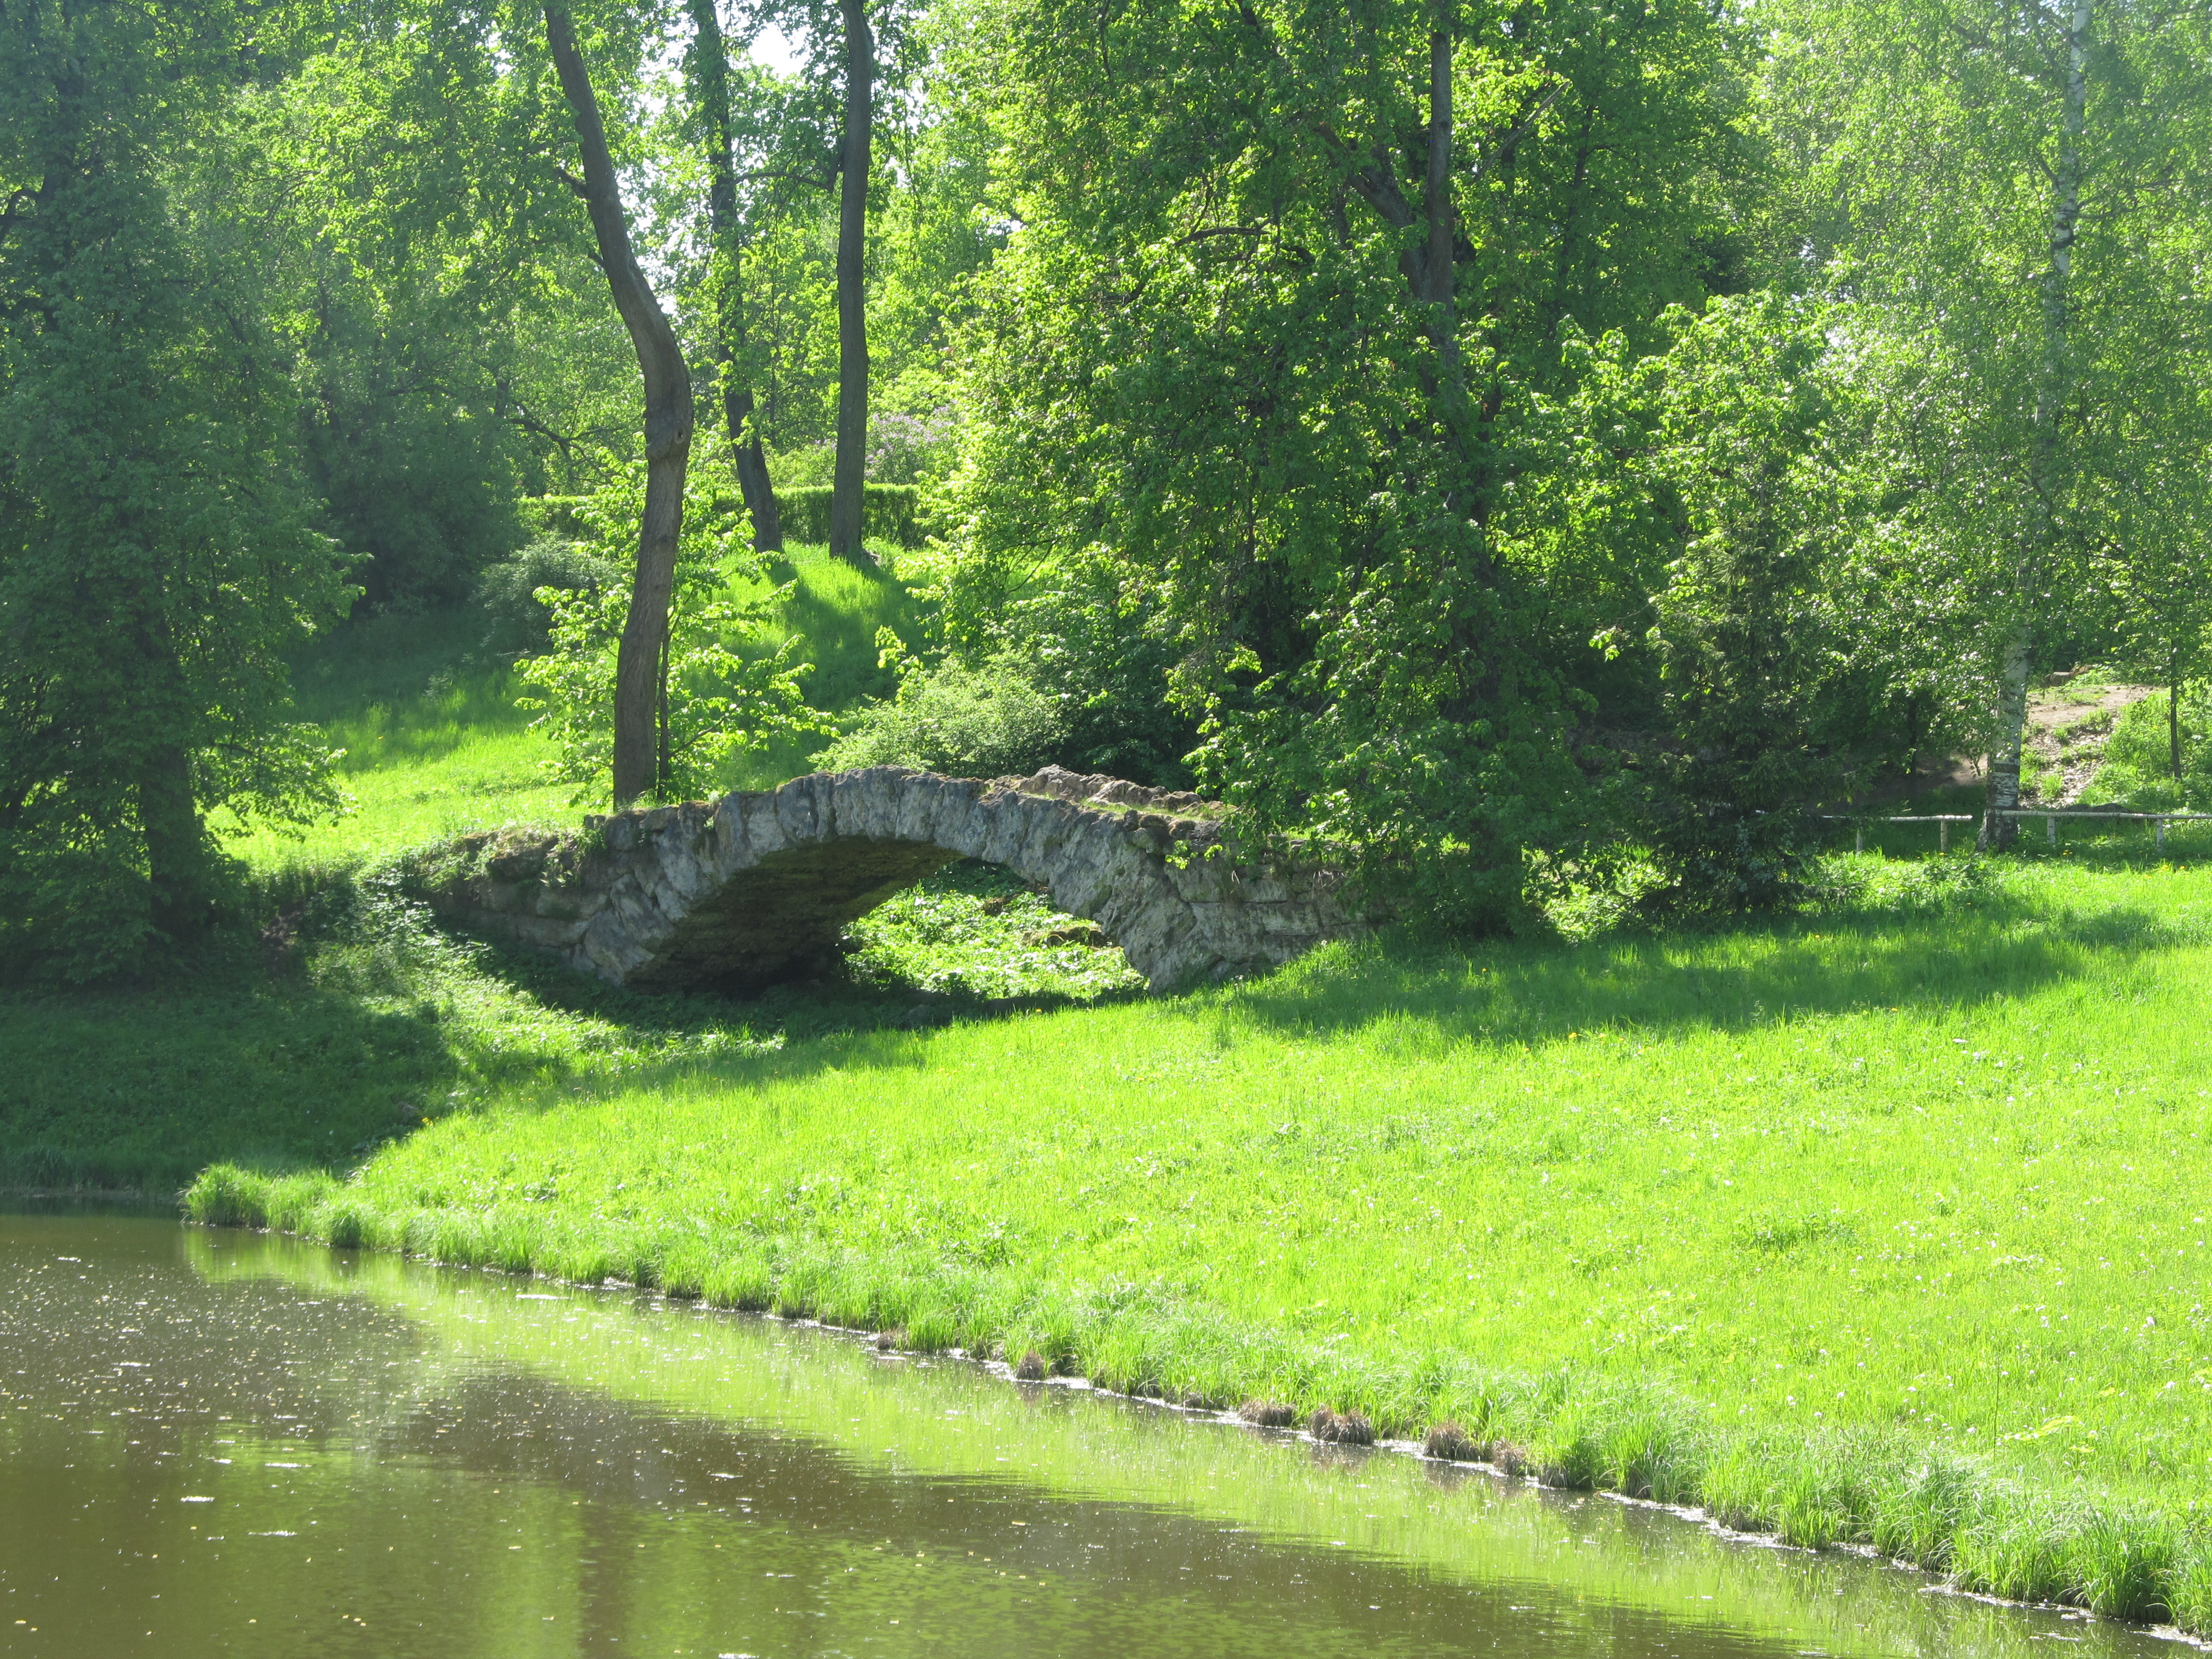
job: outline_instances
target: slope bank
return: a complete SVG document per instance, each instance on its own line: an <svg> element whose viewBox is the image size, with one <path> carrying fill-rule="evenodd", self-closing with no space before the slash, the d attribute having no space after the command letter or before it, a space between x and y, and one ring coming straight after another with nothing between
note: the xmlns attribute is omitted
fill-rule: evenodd
<svg viewBox="0 0 2212 1659"><path fill-rule="evenodd" d="M596 1076L521 1085L382 1150L347 1181L227 1165L203 1176L190 1196L197 1217L591 1282L609 1277L877 1329L915 1346L994 1350L1170 1397L1358 1412L1390 1435L1456 1424L1468 1449L1565 1480L1686 1501L1800 1544L1860 1541L2009 1596L2065 1596L2122 1616L2212 1617L2197 1516L2212 1506L2212 1318L2203 1304L2212 1141L2212 878L2170 866L2081 868L2059 859L1974 882L1901 866L1851 912L1704 934L1487 948L1449 957L1337 948L1267 980L1170 1000L826 1038L775 1052L696 1057L649 1077Z"/></svg>

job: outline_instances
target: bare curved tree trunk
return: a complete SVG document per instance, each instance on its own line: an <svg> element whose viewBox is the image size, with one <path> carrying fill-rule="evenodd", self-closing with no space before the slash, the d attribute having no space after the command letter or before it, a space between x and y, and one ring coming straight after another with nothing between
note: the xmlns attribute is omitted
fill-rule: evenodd
<svg viewBox="0 0 2212 1659"><path fill-rule="evenodd" d="M740 252L726 50L714 0L688 0L696 33L698 94L708 129L709 223L714 250L725 264L717 291L717 355L725 420L741 491L754 526L754 545L762 552L781 552L783 545L780 518L758 431L752 421L756 402L751 386L741 379L739 353L744 339L744 301L738 279Z"/></svg>
<svg viewBox="0 0 2212 1659"><path fill-rule="evenodd" d="M544 8L549 47L580 138L584 176L569 183L586 205L611 295L633 342L644 383L647 475L647 495L631 600L618 651L614 720L613 794L617 806L626 805L662 782L659 725L665 644L695 410L688 369L674 332L635 258L599 107L566 7L550 3Z"/></svg>
<svg viewBox="0 0 2212 1659"><path fill-rule="evenodd" d="M830 546L834 556L866 568L871 562L862 544L869 374L866 313L865 269L867 194L871 161L874 46L865 0L840 0L845 37L845 89L842 136L839 151L841 191L836 270L840 358L836 458L830 521Z"/></svg>

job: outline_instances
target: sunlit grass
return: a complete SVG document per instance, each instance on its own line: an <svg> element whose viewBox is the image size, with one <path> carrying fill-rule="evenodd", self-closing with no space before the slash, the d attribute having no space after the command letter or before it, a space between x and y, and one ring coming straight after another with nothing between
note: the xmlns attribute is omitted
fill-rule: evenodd
<svg viewBox="0 0 2212 1659"><path fill-rule="evenodd" d="M430 755L415 754L384 765L347 765L339 780L349 802L342 816L299 830L262 824L228 840L228 847L258 873L292 865L323 866L374 861L406 848L514 823L575 823L584 809L571 803L574 786L550 781L545 771L550 748L540 736L526 729L464 730ZM417 735L402 727L402 740Z"/></svg>
<svg viewBox="0 0 2212 1659"><path fill-rule="evenodd" d="M1334 949L1271 979L1189 998L818 1042L624 1079L523 1091L390 1147L341 1191L222 1175L206 1190L326 1235L337 1213L364 1240L396 1239L423 1212L465 1218L485 1257L577 1277L657 1275L753 1301L1042 1350L1107 1378L1228 1399L1244 1392L1364 1407L1401 1433L1446 1413L1591 1480L1674 1461L1682 1496L1711 1476L1738 1519L1818 1539L1869 1535L1881 1482L1930 1451L2055 1499L2185 1514L2212 1496L2212 1314L2204 1303L2212 1163L2212 880L2197 870L2075 871L2062 860L2019 867L1975 902L1914 908L1909 892L1851 915L1573 947L1500 945L1449 957ZM1608 1450L1630 1398L1655 1451ZM1935 1523L1945 1552L1965 1547L1955 1512ZM1831 1466L1784 1480L1815 1448Z"/></svg>

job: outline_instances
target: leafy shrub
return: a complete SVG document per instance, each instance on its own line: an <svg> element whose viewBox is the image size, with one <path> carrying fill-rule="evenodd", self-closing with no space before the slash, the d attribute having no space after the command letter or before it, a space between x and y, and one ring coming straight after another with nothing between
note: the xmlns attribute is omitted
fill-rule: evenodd
<svg viewBox="0 0 2212 1659"><path fill-rule="evenodd" d="M941 410L922 416L880 411L871 413L863 475L870 485L902 486L934 481L945 476L957 455L957 420L952 410ZM836 444L825 441L778 453L771 458L771 471L780 502L787 491L830 486L835 477Z"/></svg>
<svg viewBox="0 0 2212 1659"><path fill-rule="evenodd" d="M788 586L753 602L736 603L707 598L707 583L686 583L682 569L671 617L661 717L662 798L696 799L713 791L726 760L763 749L781 737L825 730L821 716L805 704L800 684L811 665L794 660L799 641L792 635L765 656L743 656L724 643L725 637L763 626L789 598ZM546 731L557 749L550 775L577 787L574 803L604 799L611 775L615 688L619 641L629 601L627 592L569 592L545 586L536 596L552 613L550 647L522 661L520 671L532 694L517 699L517 707L539 712L532 726Z"/></svg>
<svg viewBox="0 0 2212 1659"><path fill-rule="evenodd" d="M848 933L848 967L856 978L957 997L1087 996L1138 988L1144 980L1094 927L1066 916L1001 868L965 860L902 892L854 923Z"/></svg>
<svg viewBox="0 0 2212 1659"><path fill-rule="evenodd" d="M942 477L950 469L957 455L958 422L951 409L941 409L927 415L877 412L870 419L866 475L870 481L887 484L918 484Z"/></svg>
<svg viewBox="0 0 2212 1659"><path fill-rule="evenodd" d="M2181 706L2183 777L2177 781L2172 775L2167 694L2161 691L2129 706L2122 712L2106 744L2104 763L2087 793L2096 801L2126 801L2149 807L2188 805L2195 809L2212 803L2212 686L2185 688Z"/></svg>
<svg viewBox="0 0 2212 1659"><path fill-rule="evenodd" d="M1106 774L1155 787L1186 790L1192 782L1183 757L1198 746L1203 735L1191 711L1171 705L1167 690L1182 649L1169 621L1157 605L1125 589L1100 562L1070 562L1050 587L995 609L1004 618L1004 635L1034 664L1036 678L1066 712L1067 728L1059 760L1076 772Z"/></svg>
<svg viewBox="0 0 2212 1659"><path fill-rule="evenodd" d="M550 646L553 612L537 595L541 588L596 595L621 591L625 575L619 566L579 543L548 531L483 571L473 597L487 623L482 649L507 658L540 653Z"/></svg>
<svg viewBox="0 0 2212 1659"><path fill-rule="evenodd" d="M1680 501L1681 550L1652 602L1656 623L1650 631L1670 741L1651 753L1645 768L1654 784L1649 831L1653 851L1674 879L1655 896L1668 908L1736 910L1774 908L1807 896L1820 841L1804 809L1849 793L1877 759L1879 687L1850 667L1850 626L1835 575L1851 504L1846 471L1829 447L1835 410L1817 318L1767 301L1720 304L1682 329L1669 357L1660 470Z"/></svg>
<svg viewBox="0 0 2212 1659"><path fill-rule="evenodd" d="M933 669L908 656L901 664L901 686L896 696L868 705L857 726L815 757L815 764L832 769L896 763L957 775L987 777L1032 772L1053 759L1066 729L1060 707L1039 685L1024 659L1003 652L974 669L952 658ZM878 644L888 659L903 651L895 634L879 631Z"/></svg>

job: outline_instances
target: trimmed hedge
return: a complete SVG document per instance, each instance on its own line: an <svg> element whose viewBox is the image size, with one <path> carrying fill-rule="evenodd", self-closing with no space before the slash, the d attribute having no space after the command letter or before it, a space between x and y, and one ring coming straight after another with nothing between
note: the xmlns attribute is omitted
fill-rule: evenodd
<svg viewBox="0 0 2212 1659"><path fill-rule="evenodd" d="M934 528L923 507L920 486L872 483L864 486L863 536L892 541L902 547L918 547ZM783 532L788 540L802 543L827 543L833 487L825 485L781 489L775 492ZM520 505L526 520L539 532L587 541L592 537L575 514L589 496L546 496L525 499ZM713 509L719 514L742 511L742 498L733 493L716 495Z"/></svg>
<svg viewBox="0 0 2212 1659"><path fill-rule="evenodd" d="M918 486L868 483L864 488L863 535L894 541L902 547L919 546L928 532ZM786 538L795 542L820 543L828 541L832 486L813 486L780 489L775 493Z"/></svg>

